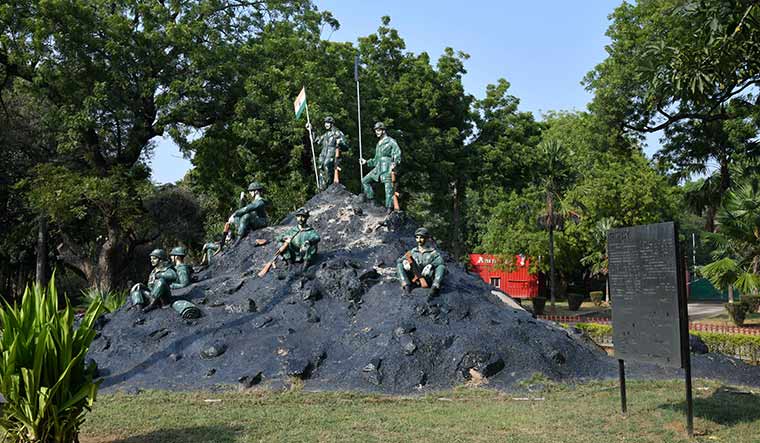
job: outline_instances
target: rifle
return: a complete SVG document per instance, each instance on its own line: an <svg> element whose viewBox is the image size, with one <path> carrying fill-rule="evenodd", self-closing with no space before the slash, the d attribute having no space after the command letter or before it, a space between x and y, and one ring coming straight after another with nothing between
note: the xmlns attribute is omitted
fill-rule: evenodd
<svg viewBox="0 0 760 443"><path fill-rule="evenodd" d="M277 257L284 253L287 249L292 239L292 237L285 242L283 244L276 252L276 253L271 261L267 262L258 274L258 277L264 277L273 266L274 268Z"/></svg>
<svg viewBox="0 0 760 443"><path fill-rule="evenodd" d="M231 226L230 221L226 222L224 226L222 238L220 242L220 247L219 251L223 250L224 247L226 242L227 237L230 231Z"/></svg>
<svg viewBox="0 0 760 443"><path fill-rule="evenodd" d="M391 180L393 187L393 199L392 197L394 211L400 211L399 196L400 195L398 191L397 190L397 179L395 170L394 168L391 172Z"/></svg>
<svg viewBox="0 0 760 443"><path fill-rule="evenodd" d="M341 170L340 165L339 167L340 153L340 148L341 147L337 146L335 155L334 172L333 183L336 184L340 183L339 175Z"/></svg>
<svg viewBox="0 0 760 443"><path fill-rule="evenodd" d="M417 269L417 265L412 256L410 251L405 254L405 258L410 265L412 271L414 275L412 279L412 283L419 283L422 288L428 288L429 285L425 278L420 275Z"/></svg>

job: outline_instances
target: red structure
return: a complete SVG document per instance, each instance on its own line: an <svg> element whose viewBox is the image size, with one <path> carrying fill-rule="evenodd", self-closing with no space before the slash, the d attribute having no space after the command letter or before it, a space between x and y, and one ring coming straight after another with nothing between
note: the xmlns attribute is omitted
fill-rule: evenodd
<svg viewBox="0 0 760 443"><path fill-rule="evenodd" d="M471 268L486 282L506 293L513 298L533 298L539 296L539 290L540 280L538 274L532 274L528 273L530 262L527 257L520 255L515 256L515 262L510 266L511 272L504 269L497 269L498 262L495 256L484 254L469 254Z"/></svg>

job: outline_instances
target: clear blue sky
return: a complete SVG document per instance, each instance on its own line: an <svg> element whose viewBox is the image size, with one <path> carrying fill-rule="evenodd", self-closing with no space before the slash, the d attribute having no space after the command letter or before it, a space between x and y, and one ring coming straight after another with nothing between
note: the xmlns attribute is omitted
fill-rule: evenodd
<svg viewBox="0 0 760 443"><path fill-rule="evenodd" d="M406 42L407 50L417 53L426 51L435 61L446 46L466 52L471 56L465 65L468 72L463 79L466 90L477 97L483 97L486 85L504 77L512 84L510 92L521 100L521 110L533 112L538 118L548 110L584 110L591 97L579 83L585 74L605 58L604 47L610 40L604 35L609 25L607 17L622 0L547 1L483 0L458 1L446 0L392 0L378 1L356 0L315 0L320 9L330 10L341 23L340 29L333 32L326 30L323 39L356 42L358 37L374 33L384 15L391 16L391 24ZM191 167L169 140L158 143L153 163L153 180L160 183L177 181ZM656 137L650 137L647 152L650 156L656 146Z"/></svg>

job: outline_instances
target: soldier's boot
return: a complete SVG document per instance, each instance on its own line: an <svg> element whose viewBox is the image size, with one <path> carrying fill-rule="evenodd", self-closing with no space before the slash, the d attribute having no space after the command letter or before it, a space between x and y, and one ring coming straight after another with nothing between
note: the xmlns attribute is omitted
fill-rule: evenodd
<svg viewBox="0 0 760 443"><path fill-rule="evenodd" d="M385 204L387 212L389 213L393 211L393 197L394 191L393 184L389 182L384 183L385 193Z"/></svg>
<svg viewBox="0 0 760 443"><path fill-rule="evenodd" d="M370 201L374 198L374 194L371 183L373 182L372 177L368 175L362 179L362 188L363 194L366 200L364 201Z"/></svg>

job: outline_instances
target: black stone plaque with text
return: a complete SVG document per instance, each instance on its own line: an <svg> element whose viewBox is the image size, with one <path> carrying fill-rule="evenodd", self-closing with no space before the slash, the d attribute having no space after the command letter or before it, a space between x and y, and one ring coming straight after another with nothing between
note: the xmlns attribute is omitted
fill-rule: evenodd
<svg viewBox="0 0 760 443"><path fill-rule="evenodd" d="M623 360L635 360L675 367L682 367L681 320L686 317L684 303L680 293L681 287L676 227L673 222L614 229L608 233L609 281L612 305L613 340L616 358Z"/></svg>

